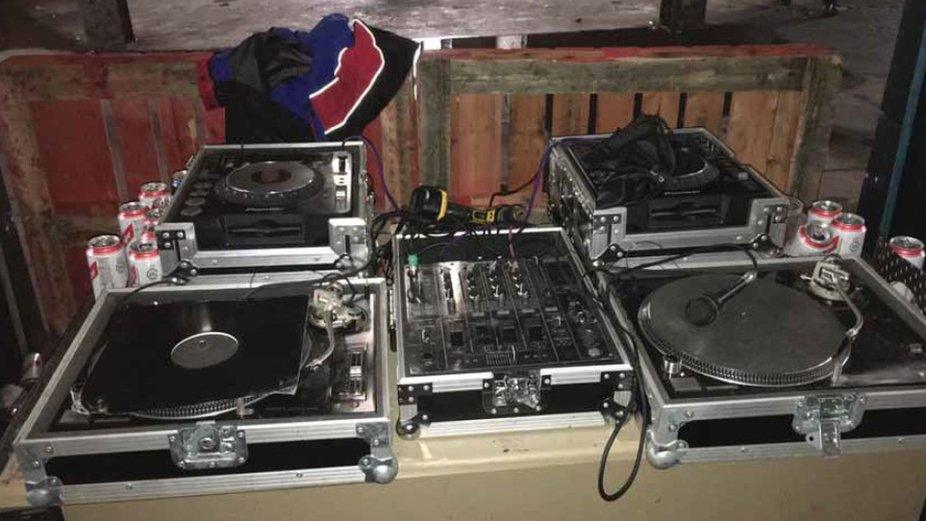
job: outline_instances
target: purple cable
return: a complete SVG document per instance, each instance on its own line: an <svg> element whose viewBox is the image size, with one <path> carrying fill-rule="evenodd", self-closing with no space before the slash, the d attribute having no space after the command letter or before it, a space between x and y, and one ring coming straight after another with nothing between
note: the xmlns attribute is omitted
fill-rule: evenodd
<svg viewBox="0 0 926 521"><path fill-rule="evenodd" d="M525 217L525 222L529 219L536 201L536 197L541 183L544 171L548 162L551 149L549 144L545 149L534 180L532 191Z"/></svg>
<svg viewBox="0 0 926 521"><path fill-rule="evenodd" d="M361 139L373 154L377 168L379 180L383 189L384 193L392 206L394 210L398 210L399 206L390 191L385 179L384 168L382 160L377 148L370 139L363 135L357 135L347 139Z"/></svg>

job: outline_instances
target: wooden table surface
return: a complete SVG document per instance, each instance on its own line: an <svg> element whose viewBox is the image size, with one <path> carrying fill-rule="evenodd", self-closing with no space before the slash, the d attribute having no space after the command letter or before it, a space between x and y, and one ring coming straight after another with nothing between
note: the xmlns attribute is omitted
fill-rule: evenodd
<svg viewBox="0 0 926 521"><path fill-rule="evenodd" d="M365 519L369 518L414 520L465 519L590 519L682 519L688 520L749 519L917 520L926 490L926 451L903 451L855 455L827 459L821 457L683 464L668 470L656 470L644 463L637 481L627 496L614 505L599 500L596 489L596 468L609 428L601 427L495 435L405 440L395 442L401 468L397 479L389 485L357 484L244 493L66 506L64 511L68 520L175 519L217 520L296 519ZM636 446L637 426L629 424L612 451L609 484L621 482L631 466ZM0 483L0 505L5 507L26 505L15 466L7 468Z"/></svg>

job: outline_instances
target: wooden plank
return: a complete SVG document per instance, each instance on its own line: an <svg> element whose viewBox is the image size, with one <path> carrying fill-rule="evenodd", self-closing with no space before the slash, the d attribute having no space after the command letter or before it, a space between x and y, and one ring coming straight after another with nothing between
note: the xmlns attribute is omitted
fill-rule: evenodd
<svg viewBox="0 0 926 521"><path fill-rule="evenodd" d="M455 59L449 62L452 78L450 93L500 93L509 92L532 93L619 92L682 92L708 90L741 91L748 90L800 90L808 57L794 56L699 58L626 58L618 60L573 61L552 57L482 60Z"/></svg>
<svg viewBox="0 0 926 521"><path fill-rule="evenodd" d="M170 100L173 119L173 126L179 149L181 156L187 158L195 154L203 144L204 140L201 133L202 125L197 121L196 107L200 102L182 98L175 98Z"/></svg>
<svg viewBox="0 0 926 521"><path fill-rule="evenodd" d="M765 175L770 180L780 189L787 192L791 191L791 166L801 113L802 93L798 92L785 91L779 93L773 129Z"/></svg>
<svg viewBox="0 0 926 521"><path fill-rule="evenodd" d="M145 182L162 179L157 151L154 144L151 116L147 101L130 99L128 100L113 100L111 105L119 140L122 150L122 157L125 179L129 200L134 200L138 192L139 187Z"/></svg>
<svg viewBox="0 0 926 521"><path fill-rule="evenodd" d="M43 169L38 172L26 172L27 176L34 177L40 174L45 176L53 207L56 212L115 216L120 199L112 166L110 153L103 122L100 101L62 101L58 102L37 102L32 104L31 116L38 142L38 148ZM61 121L69 121L64 126Z"/></svg>
<svg viewBox="0 0 926 521"><path fill-rule="evenodd" d="M0 65L0 81L12 87L19 98L30 100L66 100L120 98L147 99L154 97L175 97L198 98L195 58L202 58L201 52L187 56L181 55L178 62L176 55L171 62L144 60L131 61L137 55L127 54L119 61L112 59L85 59L79 62L57 61L38 67L30 62L11 59Z"/></svg>
<svg viewBox="0 0 926 521"><path fill-rule="evenodd" d="M168 182L171 171L167 155L162 138L162 124L158 109L157 100L153 99L149 99L146 103L151 127L150 132L152 147L155 152L159 176L162 181Z"/></svg>
<svg viewBox="0 0 926 521"><path fill-rule="evenodd" d="M683 126L689 127L694 126L704 127L720 137L724 136L723 119L723 115L725 92L702 92L689 92L687 95L685 110L683 117Z"/></svg>
<svg viewBox="0 0 926 521"><path fill-rule="evenodd" d="M659 115L665 120L669 127L674 128L678 127L679 113L679 100L680 94L677 92L644 92L642 98L641 113L647 115Z"/></svg>
<svg viewBox="0 0 926 521"><path fill-rule="evenodd" d="M546 110L546 100L544 95L518 94L511 94L510 99L510 124L508 169L509 173L508 188L513 189L528 181L536 172L548 139L545 128Z"/></svg>
<svg viewBox="0 0 926 521"><path fill-rule="evenodd" d="M596 132L601 133L610 133L624 126L633 120L634 114L634 101L635 95L631 93L600 92L597 96L596 119Z"/></svg>
<svg viewBox="0 0 926 521"><path fill-rule="evenodd" d="M32 285L35 291L45 327L56 335L63 332L76 307L67 270L67 264L58 242L53 220L54 210L40 151L31 111L28 105L11 94L7 86L0 82L0 144L2 148L2 174L14 208L12 220L23 243L23 251Z"/></svg>
<svg viewBox="0 0 926 521"><path fill-rule="evenodd" d="M801 119L799 125L789 180L790 184L790 192L805 201L812 201L818 197L820 182L828 153L833 114L833 102L842 80L842 60L835 56L826 56L813 59L808 64L803 87L804 93Z"/></svg>
<svg viewBox="0 0 926 521"><path fill-rule="evenodd" d="M121 142L115 118L112 112L112 101L107 99L99 100L103 125L107 144L109 151L111 167L116 188L118 201L123 202L129 200Z"/></svg>
<svg viewBox="0 0 926 521"><path fill-rule="evenodd" d="M419 178L418 167L418 145L417 122L413 92L414 88L413 81L409 78L379 117L381 129L381 145L380 150L384 165L385 181L400 207L407 201L412 189L418 185Z"/></svg>
<svg viewBox="0 0 926 521"><path fill-rule="evenodd" d="M174 105L171 99L161 98L155 100L155 107L159 127L156 138L160 143L160 147L163 149L168 170L172 172L183 168L189 158L189 154L187 153L182 140L183 133L178 133L178 129L176 125L176 118L174 114Z"/></svg>
<svg viewBox="0 0 926 521"><path fill-rule="evenodd" d="M437 59L499 61L526 59L583 62L596 62L621 60L633 58L686 58L695 60L744 57L761 58L773 57L822 56L832 54L832 50L823 45L798 43L797 44L718 45L634 47L628 46L586 48L532 48L508 50L500 50L492 48L467 48L445 49L423 53L422 60Z"/></svg>
<svg viewBox="0 0 926 521"><path fill-rule="evenodd" d="M224 108L216 108L218 109L207 110L203 109L204 113L205 135L205 144L220 144L225 143L225 112Z"/></svg>
<svg viewBox="0 0 926 521"><path fill-rule="evenodd" d="M588 133L590 102L590 95L586 93L575 94L557 94L553 96L551 124L551 136L561 136Z"/></svg>
<svg viewBox="0 0 926 521"><path fill-rule="evenodd" d="M451 160L449 189L452 200L468 204L472 199L489 195L499 188L501 168L501 116L503 99L501 95L465 94L451 97Z"/></svg>
<svg viewBox="0 0 926 521"><path fill-rule="evenodd" d="M449 126L451 115L449 63L443 60L432 60L419 63L418 76L419 108L417 112L418 125L419 161L422 183L447 187L449 181L450 163L450 137Z"/></svg>
<svg viewBox="0 0 926 521"><path fill-rule="evenodd" d="M66 214L59 213L54 216L55 228L60 236L62 245L70 248L77 247L82 248L86 246L87 238L97 235L116 233L118 229L117 221L114 216L106 215Z"/></svg>
<svg viewBox="0 0 926 521"><path fill-rule="evenodd" d="M749 165L764 174L766 170L773 131L778 95L777 91L760 91L758 92L734 92L732 97L726 141L741 162Z"/></svg>

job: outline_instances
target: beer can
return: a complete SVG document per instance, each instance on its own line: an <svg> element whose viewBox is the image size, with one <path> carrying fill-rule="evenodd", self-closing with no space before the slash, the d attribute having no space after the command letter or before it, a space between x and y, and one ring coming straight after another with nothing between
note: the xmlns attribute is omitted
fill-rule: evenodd
<svg viewBox="0 0 926 521"><path fill-rule="evenodd" d="M924 251L924 243L920 240L916 238L908 236L897 236L889 240L889 246L895 254L904 259L917 268L922 269L924 265L924 257L926 257L926 251Z"/></svg>
<svg viewBox="0 0 926 521"><path fill-rule="evenodd" d="M823 255L833 252L837 244L837 239L830 225L817 222L810 222L799 227L797 233L789 240L784 249L785 254L792 257L814 256Z"/></svg>
<svg viewBox="0 0 926 521"><path fill-rule="evenodd" d="M144 225L150 225L154 226L160 223L161 218L163 217L164 209L159 207L156 207L151 209L146 212L144 221Z"/></svg>
<svg viewBox="0 0 926 521"><path fill-rule="evenodd" d="M138 199L141 203L151 208L155 207L156 201L170 195L168 186L166 183L158 181L146 182L141 186Z"/></svg>
<svg viewBox="0 0 926 521"><path fill-rule="evenodd" d="M156 231L155 225L149 224L145 224L142 228L142 232L140 238L138 242L148 244L157 244L157 240Z"/></svg>
<svg viewBox="0 0 926 521"><path fill-rule="evenodd" d="M171 175L170 186L170 190L171 194L175 194L181 185L188 174L187 170L183 169L175 172Z"/></svg>
<svg viewBox="0 0 926 521"><path fill-rule="evenodd" d="M837 216L842 212L842 205L837 202L830 200L821 200L813 203L807 213L807 223L819 222L820 223L828 224Z"/></svg>
<svg viewBox="0 0 926 521"><path fill-rule="evenodd" d="M139 242L130 245L127 253L129 269L129 286L134 287L161 280L162 274L161 263L156 244Z"/></svg>
<svg viewBox="0 0 926 521"><path fill-rule="evenodd" d="M131 201L123 204L119 206L119 211L117 216L122 243L126 245L136 241L141 235L142 227L145 222L148 208L139 201Z"/></svg>
<svg viewBox="0 0 926 521"><path fill-rule="evenodd" d="M837 238L837 243L836 252L842 256L856 256L860 255L864 243L866 232L865 221L863 217L853 213L843 212L838 215L830 224Z"/></svg>
<svg viewBox="0 0 926 521"><path fill-rule="evenodd" d="M86 251L86 255L94 296L99 297L105 290L126 287L128 275L128 271L124 247L118 235L102 235L90 238Z"/></svg>
<svg viewBox="0 0 926 521"><path fill-rule="evenodd" d="M172 195L168 195L154 200L152 204L151 209L159 209L165 212L167 208L170 204L172 200Z"/></svg>

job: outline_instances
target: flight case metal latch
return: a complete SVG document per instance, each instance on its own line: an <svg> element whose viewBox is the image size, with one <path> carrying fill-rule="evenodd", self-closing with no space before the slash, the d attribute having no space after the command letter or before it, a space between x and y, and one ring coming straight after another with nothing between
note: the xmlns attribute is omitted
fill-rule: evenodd
<svg viewBox="0 0 926 521"><path fill-rule="evenodd" d="M807 442L822 452L824 456L836 456L841 454L841 434L852 430L860 424L864 411L865 397L852 393L840 394L842 395L824 396L810 396L798 401L797 407L793 421L793 427L796 432L804 435Z"/></svg>
<svg viewBox="0 0 926 521"><path fill-rule="evenodd" d="M483 407L486 412L492 415L536 413L542 411L547 404L549 392L552 388L551 377L547 375L541 376L537 370L522 374L513 374L509 375L499 374L494 377L483 381Z"/></svg>
<svg viewBox="0 0 926 521"><path fill-rule="evenodd" d="M181 469L192 470L236 467L245 463L248 453L244 431L238 429L232 425L218 425L212 422L202 422L193 427L180 429L174 434L168 435L171 457L175 465Z"/></svg>

